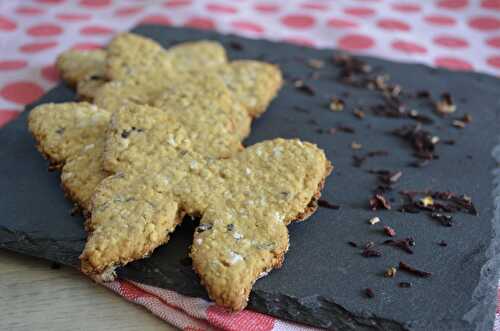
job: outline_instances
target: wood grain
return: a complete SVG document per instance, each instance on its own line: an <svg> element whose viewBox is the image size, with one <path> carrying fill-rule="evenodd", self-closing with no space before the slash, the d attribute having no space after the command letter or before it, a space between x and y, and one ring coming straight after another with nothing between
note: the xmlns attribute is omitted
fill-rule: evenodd
<svg viewBox="0 0 500 331"><path fill-rule="evenodd" d="M51 262L24 256L0 249L0 330L51 330L55 331L62 330L164 330L171 331L177 329L160 320L140 306L128 302L101 286L92 282L75 270L65 267L55 270L50 268Z"/></svg>

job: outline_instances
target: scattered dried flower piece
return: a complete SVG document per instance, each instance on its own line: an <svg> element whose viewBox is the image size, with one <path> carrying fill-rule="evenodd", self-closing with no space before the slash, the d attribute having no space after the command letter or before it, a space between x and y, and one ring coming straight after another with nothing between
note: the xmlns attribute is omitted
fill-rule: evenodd
<svg viewBox="0 0 500 331"><path fill-rule="evenodd" d="M435 149L435 145L439 142L439 137L433 135L429 132L421 129L420 125L414 126L405 126L401 128L394 130L392 133L410 143L412 147L415 152L414 154L417 158L421 159L428 160L436 159L437 157L434 153Z"/></svg>
<svg viewBox="0 0 500 331"><path fill-rule="evenodd" d="M230 41L229 43L229 47L234 50L240 51L244 49L244 47L239 42L235 41Z"/></svg>
<svg viewBox="0 0 500 331"><path fill-rule="evenodd" d="M396 231L391 227L386 225L385 227L384 225L384 233L389 236L391 237L395 237L396 235Z"/></svg>
<svg viewBox="0 0 500 331"><path fill-rule="evenodd" d="M329 201L323 199L319 199L318 202L318 206L325 208L336 210L337 210L341 207L337 205L329 202Z"/></svg>
<svg viewBox="0 0 500 331"><path fill-rule="evenodd" d="M458 119L467 124L470 124L472 121L472 116L468 114L464 114L463 118Z"/></svg>
<svg viewBox="0 0 500 331"><path fill-rule="evenodd" d="M300 80L295 80L294 83L293 83L296 89L308 95L313 96L316 94L313 88L308 85L305 84L304 81Z"/></svg>
<svg viewBox="0 0 500 331"><path fill-rule="evenodd" d="M351 241L349 241L348 244L353 247L358 247L358 246L355 242Z"/></svg>
<svg viewBox="0 0 500 331"><path fill-rule="evenodd" d="M430 277L432 274L433 273L417 269L401 261L399 264L399 269L403 271L405 271L419 277L426 278Z"/></svg>
<svg viewBox="0 0 500 331"><path fill-rule="evenodd" d="M431 96L430 92L426 90L419 90L421 91L417 91L416 96L416 97L421 98L430 98Z"/></svg>
<svg viewBox="0 0 500 331"><path fill-rule="evenodd" d="M337 125L336 127L332 128L329 129L328 132L333 135L337 133L337 132L341 132L346 133L353 134L355 133L355 129L351 127L342 125Z"/></svg>
<svg viewBox="0 0 500 331"><path fill-rule="evenodd" d="M363 156L353 155L353 166L356 167L361 167L363 164L368 158L381 156L385 156L389 155L388 151L382 150L374 150L376 151L371 151L367 153Z"/></svg>
<svg viewBox="0 0 500 331"><path fill-rule="evenodd" d="M400 282L399 284L398 282L398 286L401 288L409 288L413 285L409 282Z"/></svg>
<svg viewBox="0 0 500 331"><path fill-rule="evenodd" d="M442 247L447 247L447 245L448 245L446 241L442 240L437 244Z"/></svg>
<svg viewBox="0 0 500 331"><path fill-rule="evenodd" d="M364 248L364 249L368 249L374 247L375 245L376 244L372 241L369 241L365 243Z"/></svg>
<svg viewBox="0 0 500 331"><path fill-rule="evenodd" d="M405 239L395 240L391 239L384 241L384 244L392 246L399 248L403 250L409 254L413 254L414 253L412 248L411 247L415 244L412 238L407 238Z"/></svg>
<svg viewBox="0 0 500 331"><path fill-rule="evenodd" d="M451 215L442 214L442 213L435 212L430 214L430 217L440 222L440 224L444 226L449 227L453 226L453 220Z"/></svg>
<svg viewBox="0 0 500 331"><path fill-rule="evenodd" d="M453 120L452 123L453 126L457 128L462 129L466 127L466 123L460 120Z"/></svg>
<svg viewBox="0 0 500 331"><path fill-rule="evenodd" d="M375 211L381 209L391 210L391 206L387 199L381 194L375 194L369 201L369 206L371 210Z"/></svg>
<svg viewBox="0 0 500 331"><path fill-rule="evenodd" d="M370 288L365 288L363 292L364 292L365 296L369 298L374 298L375 296L375 295L374 291Z"/></svg>
<svg viewBox="0 0 500 331"><path fill-rule="evenodd" d="M354 116L358 118L359 119L364 119L365 115L366 114L362 111L358 109L354 109L353 112Z"/></svg>
<svg viewBox="0 0 500 331"><path fill-rule="evenodd" d="M392 185L399 181L399 180L402 176L402 171L390 172L392 171L386 170L370 170L369 172L376 175L379 181L382 185L385 190L387 190L391 189L391 185Z"/></svg>
<svg viewBox="0 0 500 331"><path fill-rule="evenodd" d="M446 139L448 140L443 140L442 143L448 145L453 145L455 144L455 140L451 139Z"/></svg>
<svg viewBox="0 0 500 331"><path fill-rule="evenodd" d="M363 250L362 255L364 257L370 258L373 257L378 257L382 256L382 253L379 251L374 249L368 248Z"/></svg>

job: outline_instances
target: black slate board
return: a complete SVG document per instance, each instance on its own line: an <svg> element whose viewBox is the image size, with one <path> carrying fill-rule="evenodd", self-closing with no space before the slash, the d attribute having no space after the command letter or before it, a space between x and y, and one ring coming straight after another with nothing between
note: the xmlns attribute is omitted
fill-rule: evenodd
<svg viewBox="0 0 500 331"><path fill-rule="evenodd" d="M332 52L194 30L142 25L133 31L157 40L165 46L178 42L203 38L219 40L226 45L231 59L256 58L279 64L288 79L309 77L313 70L305 64L305 59L323 59L326 64L319 79L306 81L316 90L316 96L310 96L287 83L268 111L254 123L247 145L275 137L295 137L314 142L325 150L336 169L328 179L322 196L341 206L340 210L320 208L308 221L290 226L290 248L283 267L255 283L249 308L290 320L338 330L491 330L495 309L498 263L493 259L497 244L492 171L497 165L491 155L500 131L500 80L485 75L439 70L419 65L395 63L373 58L362 58L373 67L387 73L407 90L429 89L436 96L447 90L458 100L458 114L471 113L474 121L464 130L451 128L449 119L436 118L436 124L424 126L444 139L455 138L456 146L437 145L440 158L422 170L408 167L413 158L408 145L387 132L409 121L368 116L363 120L356 119L350 111L357 105L368 105L381 100L379 93L341 84L335 78L340 70L331 63ZM25 113L0 131L0 181L1 193L0 247L74 266L84 243L85 234L81 217L70 216L71 205L60 192L58 173L47 173L47 162L39 155L27 130ZM403 214L394 210L373 212L367 208L368 200L375 185L375 177L367 172L369 168L402 169L404 174L396 190L449 190L470 195L479 211L479 216L456 214L454 227L444 227L422 214ZM187 295L207 297L186 259L195 221L186 220L167 245L156 250L151 258L133 263L118 271L121 277L176 290ZM366 221L377 214L385 223L396 229L400 237L412 236L416 241L415 254L411 255L392 247L382 247L383 256L376 259L362 258L359 249L348 246L347 241L365 242L386 240L380 225L370 226ZM383 278L383 270L401 260L434 273L430 279L421 279L401 272L393 279ZM363 150L388 149L390 156L370 159L362 168L353 168L351 143L355 140L363 145ZM36 103L68 101L74 99L74 93L61 84ZM326 107L329 97L349 91L344 112L332 113ZM321 128L325 130L341 122L356 128L356 134L339 133L334 136L317 131ZM432 106L422 100L413 105L424 113L431 113ZM375 298L367 299L361 291L369 287L375 291ZM396 283L409 280L414 286L408 289L398 288ZM445 249L436 244L442 240L449 242Z"/></svg>

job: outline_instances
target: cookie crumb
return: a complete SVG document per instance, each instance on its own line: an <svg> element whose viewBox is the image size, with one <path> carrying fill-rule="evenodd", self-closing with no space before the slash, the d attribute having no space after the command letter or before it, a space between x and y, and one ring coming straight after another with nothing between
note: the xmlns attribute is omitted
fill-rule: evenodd
<svg viewBox="0 0 500 331"><path fill-rule="evenodd" d="M344 108L344 101L341 99L334 97L332 98L331 99L329 105L330 110L334 112L339 112L343 110Z"/></svg>
<svg viewBox="0 0 500 331"><path fill-rule="evenodd" d="M397 273L397 269L394 267L393 266L389 267L386 271L385 270L384 277L391 278L395 277L396 273Z"/></svg>

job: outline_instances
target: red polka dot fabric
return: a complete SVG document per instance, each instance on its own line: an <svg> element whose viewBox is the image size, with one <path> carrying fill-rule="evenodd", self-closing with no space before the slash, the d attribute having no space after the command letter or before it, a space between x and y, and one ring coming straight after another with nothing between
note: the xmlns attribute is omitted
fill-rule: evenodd
<svg viewBox="0 0 500 331"><path fill-rule="evenodd" d="M313 47L340 48L350 52L368 54L397 61L414 62L456 70L470 70L500 76L500 0L287 0L157 0L10 0L0 2L0 120L0 126L15 118L24 106L34 101L60 81L54 62L59 53L69 48L83 50L103 47L115 33L127 30L140 23L151 23L169 26L185 26L238 34L253 38L264 38ZM174 292L127 282L115 282L106 285L127 299L144 306L157 316L185 330L303 330L306 328L249 311L229 315L204 300L184 297ZM500 331L500 319L496 319L495 330Z"/></svg>

